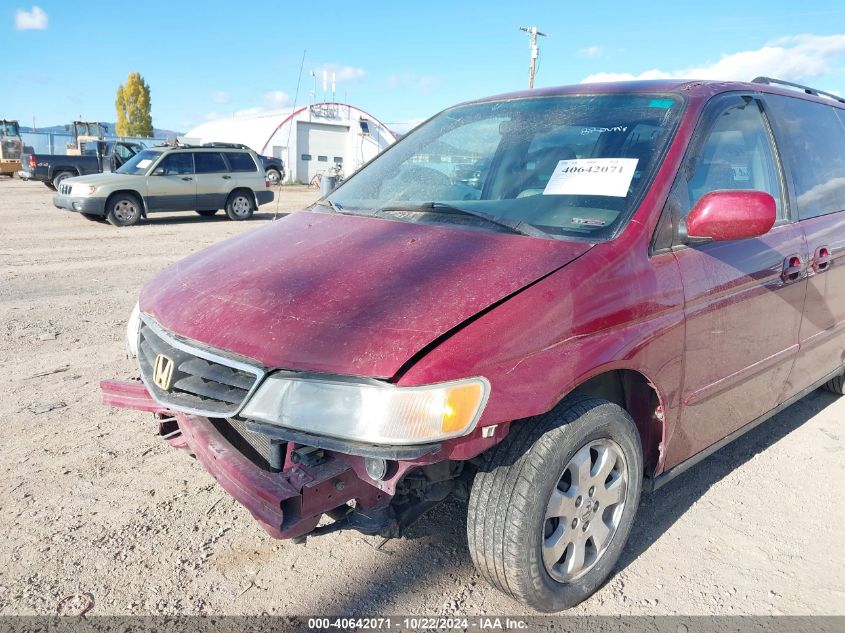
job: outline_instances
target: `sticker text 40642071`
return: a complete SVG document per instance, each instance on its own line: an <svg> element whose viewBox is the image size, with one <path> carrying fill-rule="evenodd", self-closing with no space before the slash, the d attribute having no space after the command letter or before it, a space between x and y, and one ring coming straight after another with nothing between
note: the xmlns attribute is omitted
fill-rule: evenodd
<svg viewBox="0 0 845 633"><path fill-rule="evenodd" d="M596 195L618 197L627 197L629 187L634 175L638 161L638 158L596 158L592 159L575 159L559 161L543 192L543 195Z"/></svg>

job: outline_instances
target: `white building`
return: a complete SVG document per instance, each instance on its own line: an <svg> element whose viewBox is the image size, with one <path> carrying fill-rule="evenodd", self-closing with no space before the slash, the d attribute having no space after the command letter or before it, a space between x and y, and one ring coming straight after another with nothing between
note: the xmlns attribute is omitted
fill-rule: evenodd
<svg viewBox="0 0 845 633"><path fill-rule="evenodd" d="M207 122L186 133L182 139L185 143L196 144L212 142L244 143L260 154L281 158L284 162L288 181L309 183L316 174L325 172L336 164L341 164L344 175L348 176L396 140L394 134L380 121L359 108L346 104L325 102L301 107L295 110L290 109L217 119Z"/></svg>

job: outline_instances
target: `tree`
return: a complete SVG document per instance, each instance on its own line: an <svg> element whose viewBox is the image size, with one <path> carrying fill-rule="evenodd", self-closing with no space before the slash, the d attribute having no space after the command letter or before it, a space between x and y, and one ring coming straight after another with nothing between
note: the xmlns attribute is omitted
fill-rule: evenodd
<svg viewBox="0 0 845 633"><path fill-rule="evenodd" d="M153 137L153 127L151 113L150 87L138 72L129 72L125 85L120 85L117 91L117 96L115 104L117 112L116 130L117 136L130 136Z"/></svg>

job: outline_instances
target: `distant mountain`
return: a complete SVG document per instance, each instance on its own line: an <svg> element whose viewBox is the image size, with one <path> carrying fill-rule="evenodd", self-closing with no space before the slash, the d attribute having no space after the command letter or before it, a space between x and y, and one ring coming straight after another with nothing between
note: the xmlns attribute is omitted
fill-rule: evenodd
<svg viewBox="0 0 845 633"><path fill-rule="evenodd" d="M36 131L41 133L64 134L68 134L69 132L65 125L59 125L43 127L39 126L34 131L32 127L20 125L21 132L31 132ZM154 134L153 138L158 139L175 139L176 137L184 135L184 132L180 132L164 129L154 128ZM107 127L107 135L114 136L115 123L104 123Z"/></svg>

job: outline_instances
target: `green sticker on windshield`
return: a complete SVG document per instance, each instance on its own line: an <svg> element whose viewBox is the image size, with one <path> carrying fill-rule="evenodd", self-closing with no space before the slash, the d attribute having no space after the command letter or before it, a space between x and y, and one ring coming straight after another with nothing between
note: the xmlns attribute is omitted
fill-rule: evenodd
<svg viewBox="0 0 845 633"><path fill-rule="evenodd" d="M652 99L649 103L648 107L653 108L670 109L674 104L674 99Z"/></svg>

